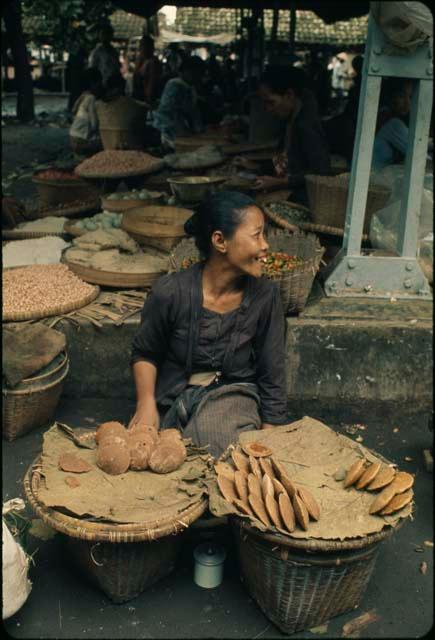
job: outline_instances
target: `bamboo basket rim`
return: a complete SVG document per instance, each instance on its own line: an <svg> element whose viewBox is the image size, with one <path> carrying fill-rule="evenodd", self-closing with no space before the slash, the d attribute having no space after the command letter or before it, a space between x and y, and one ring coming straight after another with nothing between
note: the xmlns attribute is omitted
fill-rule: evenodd
<svg viewBox="0 0 435 640"><path fill-rule="evenodd" d="M388 525L378 532L373 533L360 538L344 540L320 539L304 539L292 537L290 533L287 536L277 533L262 532L244 519L238 517L236 515L232 516L239 527L247 531L254 536L278 545L311 552L327 552L359 550L388 538L405 523L405 518L403 518L395 524L395 526Z"/></svg>
<svg viewBox="0 0 435 640"><path fill-rule="evenodd" d="M32 182L43 185L57 187L76 187L88 187L89 185L85 182L80 179L77 174L73 170L74 179L61 181L63 180L48 179L38 178L38 174L34 174L32 177Z"/></svg>
<svg viewBox="0 0 435 640"><path fill-rule="evenodd" d="M37 216L37 219L52 216L66 217L70 216L72 217L91 211L100 209L100 198L93 197L87 200L81 200L71 201L71 206L62 205L64 207L53 205L50 207L41 207L34 211Z"/></svg>
<svg viewBox="0 0 435 640"><path fill-rule="evenodd" d="M143 168L129 171L119 171L108 174L104 174L86 171L75 169L75 173L80 177L92 179L99 179L103 180L118 179L145 175L157 172L163 168L166 164L163 159L156 159L156 161Z"/></svg>
<svg viewBox="0 0 435 640"><path fill-rule="evenodd" d="M20 389L18 390L2 388L2 394L4 397L9 396L21 396L30 395L43 392L48 390L57 385L64 380L68 373L70 368L69 360L67 358L67 361L62 363L64 370L59 378L56 379L48 384L45 385L38 388ZM50 375L56 372L54 371L49 373ZM60 368L55 370L58 371L61 368Z"/></svg>
<svg viewBox="0 0 435 640"><path fill-rule="evenodd" d="M269 204L263 204L262 209L266 216L282 229L293 231L295 226L305 231L328 235L332 235L342 237L344 236L344 229L328 225L324 225L308 222L297 222L291 223L277 214L276 212L270 210ZM310 212L310 208L288 201L282 201L281 204L288 204L305 211ZM369 238L368 234L362 233L362 241L368 241Z"/></svg>
<svg viewBox="0 0 435 640"><path fill-rule="evenodd" d="M146 541L152 541L168 535L175 535L186 528L203 514L207 507L208 499L204 496L175 516L161 520L144 523L131 523L127 524L91 522L61 513L52 508L43 506L37 499L37 492L39 481L41 476L36 467L40 466L41 456L38 456L29 467L26 472L23 483L26 496L34 510L41 519L56 530L72 537L84 540L99 542L122 543Z"/></svg>
<svg viewBox="0 0 435 640"><path fill-rule="evenodd" d="M39 310L23 312L3 312L3 322L8 322L30 320L34 320L63 314L83 307L89 304L99 296L100 288L95 285L92 291L85 296L81 300L71 301L63 305L59 305L48 310Z"/></svg>
<svg viewBox="0 0 435 640"><path fill-rule="evenodd" d="M66 234L64 231L58 232L45 232L41 231L39 232L35 232L23 230L24 231L13 229L15 230L2 230L2 238L9 240L13 240L36 239L46 237L62 237Z"/></svg>
<svg viewBox="0 0 435 640"><path fill-rule="evenodd" d="M36 376L32 376L28 378L24 378L20 383L33 383L38 380L40 380L59 371L65 364L68 359L68 354L66 350L62 350L59 355L64 355L60 362L58 366L57 366L52 370L46 373ZM46 367L50 366L51 362ZM55 360L56 358L52 359Z"/></svg>
<svg viewBox="0 0 435 640"><path fill-rule="evenodd" d="M70 269L84 280L93 284L104 286L121 287L144 287L151 286L157 278L167 272L163 271L148 273L129 273L113 272L89 267L69 261L66 259L61 261L67 265Z"/></svg>

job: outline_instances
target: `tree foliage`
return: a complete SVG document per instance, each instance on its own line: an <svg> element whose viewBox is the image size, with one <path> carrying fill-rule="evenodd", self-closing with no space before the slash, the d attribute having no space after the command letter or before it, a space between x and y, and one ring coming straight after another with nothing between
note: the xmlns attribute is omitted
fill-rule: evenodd
<svg viewBox="0 0 435 640"><path fill-rule="evenodd" d="M36 22L44 21L44 31L52 34L52 43L54 48L59 51L67 51L71 53L77 53L79 49L90 50L95 44L97 40L99 27L110 22L109 17L115 9L113 2L106 0L94 0L90 2L83 0L23 0L23 13L28 18L34 18ZM36 28L31 38L37 43L47 39L38 35Z"/></svg>

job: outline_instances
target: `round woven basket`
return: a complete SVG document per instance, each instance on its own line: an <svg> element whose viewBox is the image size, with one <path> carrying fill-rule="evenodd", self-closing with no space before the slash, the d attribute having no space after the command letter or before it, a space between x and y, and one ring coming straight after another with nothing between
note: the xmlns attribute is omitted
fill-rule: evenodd
<svg viewBox="0 0 435 640"><path fill-rule="evenodd" d="M353 540L303 540L277 534L264 534L241 518L232 518L231 522L237 545L242 579L250 595L257 603L265 615L285 633L289 634L315 627L342 613L355 609L361 601L374 569L380 543L391 535L395 529L389 527L377 533Z"/></svg>
<svg viewBox="0 0 435 640"><path fill-rule="evenodd" d="M68 515L42 505L38 499L38 488L41 480L40 459L37 459L27 471L24 480L24 491L31 506L39 517L48 525L63 535L68 559L79 568L87 579L101 589L113 601L119 603L129 601L160 579L170 574L174 568L181 546L183 532L204 513L208 503L207 498L202 498L187 508L171 517L156 521L137 524L125 524L93 522Z"/></svg>
<svg viewBox="0 0 435 640"><path fill-rule="evenodd" d="M305 175L305 179L310 209L312 213L313 223L344 230L350 173L342 173L335 176ZM368 191L363 233L369 234L371 218L375 212L386 206L391 192L387 188L377 185L370 185Z"/></svg>
<svg viewBox="0 0 435 640"><path fill-rule="evenodd" d="M2 437L9 441L13 441L18 437L27 433L33 429L47 424L53 419L63 387L64 380L69 370L69 362L67 354L63 352L36 375L23 380L13 388L2 387L3 404L2 411Z"/></svg>
<svg viewBox="0 0 435 640"><path fill-rule="evenodd" d="M319 268L324 251L315 235L297 231L291 234L281 230L270 230L267 237L267 241L271 251L283 252L303 259L303 263L297 266L290 272L271 277L266 276L278 284L283 309L285 314L301 312L304 308L313 283L314 278ZM177 245L170 257L170 266L175 271L180 271L183 260L191 257L198 260L200 256L192 238L185 238Z"/></svg>
<svg viewBox="0 0 435 640"><path fill-rule="evenodd" d="M132 273L112 272L85 266L74 262L63 260L64 263L85 282L102 286L122 288L139 287L150 287L165 272L145 273Z"/></svg>
<svg viewBox="0 0 435 640"><path fill-rule="evenodd" d="M48 309L43 309L31 311L9 312L3 312L3 322L15 322L29 320L35 320L56 315L61 315L83 307L92 302L98 297L100 290L98 286L95 286L87 295L82 297L81 299L73 300L63 305L54 306ZM9 271L6 268L4 272Z"/></svg>
<svg viewBox="0 0 435 640"><path fill-rule="evenodd" d="M128 233L141 245L154 247L165 251L169 251L186 235L184 229L184 224L193 214L192 210L183 208L167 206L146 206L129 210L123 214L121 226Z"/></svg>
<svg viewBox="0 0 435 640"><path fill-rule="evenodd" d="M104 173L88 170L79 166L75 168L75 173L79 176L86 179L96 179L105 180L120 179L137 176L142 176L159 171L161 169L165 166L165 162L159 158L155 158L151 161L148 161L143 167L135 170L123 170L114 168L112 171L108 171ZM144 156L148 156L150 154L144 154ZM118 153L122 153L121 149Z"/></svg>
<svg viewBox="0 0 435 640"><path fill-rule="evenodd" d="M71 218L83 216L88 213L98 212L101 208L100 203L100 199L95 197L87 200L76 200L62 205L46 207L40 207L39 202L37 207L34 206L34 200L26 200L25 205L26 211L28 210L32 219L38 219L50 216L67 217L71 217Z"/></svg>
<svg viewBox="0 0 435 640"><path fill-rule="evenodd" d="M66 180L50 180L38 178L38 174L35 174L31 181L36 185L40 201L44 205L49 206L87 200L98 198L98 193L93 186L80 179Z"/></svg>

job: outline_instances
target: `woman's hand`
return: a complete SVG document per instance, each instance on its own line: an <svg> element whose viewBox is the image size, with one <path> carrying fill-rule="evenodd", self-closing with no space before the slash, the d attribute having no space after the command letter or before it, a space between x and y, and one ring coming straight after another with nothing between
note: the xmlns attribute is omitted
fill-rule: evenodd
<svg viewBox="0 0 435 640"><path fill-rule="evenodd" d="M251 188L257 191L270 191L281 188L287 188L287 178L280 178L272 176L264 175L258 177L254 183Z"/></svg>
<svg viewBox="0 0 435 640"><path fill-rule="evenodd" d="M259 170L259 164L254 161L242 156L236 156L233 160L233 165L238 168L244 169L255 172Z"/></svg>
<svg viewBox="0 0 435 640"><path fill-rule="evenodd" d="M150 398L137 404L136 411L129 423L128 428L131 428L134 424L138 423L147 425L155 427L158 431L159 427L160 419L155 399L150 397Z"/></svg>

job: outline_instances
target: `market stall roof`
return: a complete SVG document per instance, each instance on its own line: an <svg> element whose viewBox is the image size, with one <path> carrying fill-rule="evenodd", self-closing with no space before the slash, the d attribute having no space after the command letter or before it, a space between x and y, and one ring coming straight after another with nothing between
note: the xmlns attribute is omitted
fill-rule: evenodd
<svg viewBox="0 0 435 640"><path fill-rule="evenodd" d="M369 12L369 2L362 0L354 0L350 2L322 0L301 0L297 2L290 0L280 0L279 9L291 9L313 11L328 24L354 17L359 17L365 15ZM171 0L171 4L178 7L199 7L222 8L257 8L272 9L277 8L277 0L256 0L254 4L251 0ZM147 17L155 14L166 4L168 0L114 0L114 4L123 10Z"/></svg>
<svg viewBox="0 0 435 640"><path fill-rule="evenodd" d="M171 43L192 43L201 44L205 43L223 46L227 45L236 39L236 33L221 33L214 35L198 34L194 36L179 32L162 29L160 29L158 41L165 45Z"/></svg>

